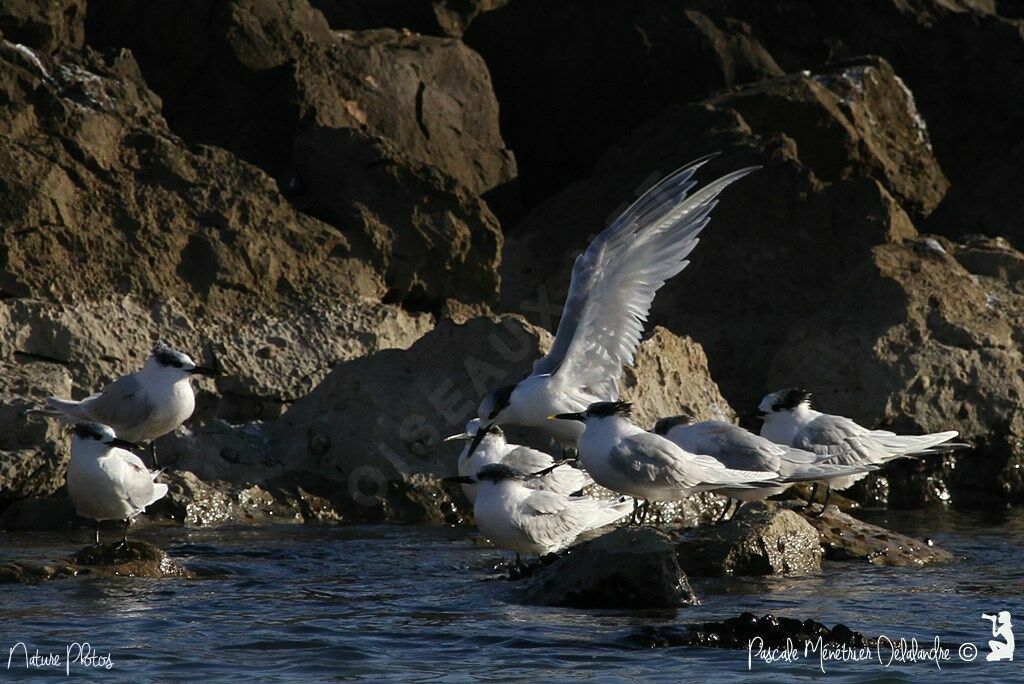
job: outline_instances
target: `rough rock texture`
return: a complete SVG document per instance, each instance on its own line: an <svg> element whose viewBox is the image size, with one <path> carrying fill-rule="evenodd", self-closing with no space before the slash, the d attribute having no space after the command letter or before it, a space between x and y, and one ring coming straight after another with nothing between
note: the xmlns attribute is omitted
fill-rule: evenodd
<svg viewBox="0 0 1024 684"><path fill-rule="evenodd" d="M37 497L19 499L10 504L0 515L0 529L19 531L46 531L76 529L91 526L92 522L78 516L70 499L62 497L59 495L51 498Z"/></svg>
<svg viewBox="0 0 1024 684"><path fill-rule="evenodd" d="M218 481L207 482L186 471L177 471L164 475L169 486L168 495L149 508L153 514L164 514L188 526L203 526L227 523L294 523L303 521L301 511L295 501L283 496L279 496L258 485L240 485Z"/></svg>
<svg viewBox="0 0 1024 684"><path fill-rule="evenodd" d="M33 584L43 581L83 575L110 577L114 576L140 578L195 578L195 573L169 557L165 552L149 543L131 540L126 547L115 543L97 547L86 547L70 558L48 565L20 562L0 564L0 584L7 583Z"/></svg>
<svg viewBox="0 0 1024 684"><path fill-rule="evenodd" d="M447 298L480 303L491 301L499 288L498 270L502 241L500 226L485 202L470 193L466 188L432 166L406 157L392 142L349 128L336 129L317 127L300 134L295 141L296 190L290 200L301 209L334 225L348 226L346 233L358 254L364 255L383 275L388 288L387 300L402 303L407 308L436 310Z"/></svg>
<svg viewBox="0 0 1024 684"><path fill-rule="evenodd" d="M302 0L235 0L217 3L182 1L153 3L143 0L107 2L89 12L88 40L96 45L129 47L135 53L148 82L164 101L164 110L173 128L189 140L221 145L285 181L294 138L312 125L363 130L394 140L403 151L446 172L478 195L510 182L516 175L515 164L498 131L497 107L487 70L479 56L456 40L385 31L332 33L323 16Z"/></svg>
<svg viewBox="0 0 1024 684"><path fill-rule="evenodd" d="M921 196L916 208L923 212L937 201L946 182L931 156L911 99L885 62L872 59L806 74L782 77L717 95L702 103L667 109L627 135L605 153L589 179L574 183L530 213L507 240L502 266L503 302L513 311L523 301L536 299L538 290L556 303L566 290L572 257L638 192L658 177L712 150L724 153L699 172L704 181L744 166L763 163L764 168L725 190L688 268L660 290L654 304L653 320L676 332L692 335L706 350L712 374L731 404L742 413L753 409L767 390L765 370L793 324L823 305L833 285L858 264L874 245L915 236L914 225L893 194Z"/></svg>
<svg viewBox="0 0 1024 684"><path fill-rule="evenodd" d="M557 560L534 571L526 589L528 600L534 603L581 608L656 608L692 605L699 602L677 562L671 540L661 532L647 528L620 528L591 541L572 547L559 556Z"/></svg>
<svg viewBox="0 0 1024 684"><path fill-rule="evenodd" d="M746 612L735 617L720 621L690 625L684 629L662 626L644 626L627 636L625 641L631 645L646 648L685 646L710 648L749 649L753 640L756 653L759 638L764 649L784 649L794 645L799 649L801 644L815 643L820 636L823 645L835 647L846 646L861 650L874 642L861 634L839 623L830 629L821 623L811 619L802 620L768 614L759 618L752 613Z"/></svg>
<svg viewBox="0 0 1024 684"><path fill-rule="evenodd" d="M83 43L86 0L5 0L0 6L0 32L6 40L47 52L54 52L61 49L73 49L81 47Z"/></svg>
<svg viewBox="0 0 1024 684"><path fill-rule="evenodd" d="M532 206L572 180L586 176L603 149L626 131L667 105L689 101L719 88L782 74L779 66L739 22L716 20L699 11L684 9L682 3L662 1L639 3L628 0L612 0L597 7L585 0L573 0L553 3L542 0L517 0L477 18L463 38L486 59L502 109L502 129L518 159L524 198Z"/></svg>
<svg viewBox="0 0 1024 684"><path fill-rule="evenodd" d="M805 518L819 532L826 559L840 561L867 561L878 566L913 566L918 567L934 563L952 562L955 558L952 554L936 546L930 541L920 541L859 520L830 505L823 516Z"/></svg>
<svg viewBox="0 0 1024 684"><path fill-rule="evenodd" d="M510 0L310 0L310 4L323 13L329 25L335 29L361 30L379 28L407 29L415 33L460 37L472 21L481 14L507 4Z"/></svg>
<svg viewBox="0 0 1024 684"><path fill-rule="evenodd" d="M699 526L688 531L675 543L680 565L690 576L719 576L726 575L755 576L774 574L810 574L820 572L823 552L815 529L800 516L792 511L779 509L775 504L761 502L746 505L732 520L719 524Z"/></svg>
<svg viewBox="0 0 1024 684"><path fill-rule="evenodd" d="M941 502L945 489L954 504L975 507L999 506L1024 500L1022 475L1024 426L1021 399L1024 394L1024 371L1021 285L1024 274L1024 256L1000 242L982 241L961 247L937 238L921 238L906 243L878 246L830 296L828 306L794 328L768 372L772 385L813 387L820 410L849 416L868 426L885 426L910 433L956 428L979 449L954 459L929 458L908 467L937 468L947 486L937 487L919 474L908 483L913 486L888 492L890 506Z"/></svg>

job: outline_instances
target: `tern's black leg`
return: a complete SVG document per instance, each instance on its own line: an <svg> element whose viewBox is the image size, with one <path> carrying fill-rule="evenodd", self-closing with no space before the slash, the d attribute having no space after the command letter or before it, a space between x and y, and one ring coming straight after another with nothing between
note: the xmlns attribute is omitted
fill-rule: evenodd
<svg viewBox="0 0 1024 684"><path fill-rule="evenodd" d="M128 548L128 531L131 521L130 517L123 520L124 525L123 536L121 541L118 545L119 548Z"/></svg>
<svg viewBox="0 0 1024 684"><path fill-rule="evenodd" d="M149 447L150 453L154 468L159 468L157 459L155 443L155 439L149 442Z"/></svg>
<svg viewBox="0 0 1024 684"><path fill-rule="evenodd" d="M727 515L732 508L733 504L733 498L727 498L726 504L722 512L717 519L716 522L720 523L725 521L727 519Z"/></svg>
<svg viewBox="0 0 1024 684"><path fill-rule="evenodd" d="M650 510L650 501L645 499L640 507L640 519L639 521L641 525L645 524Z"/></svg>
<svg viewBox="0 0 1024 684"><path fill-rule="evenodd" d="M822 505L821 511L813 515L815 517L819 517L823 516L827 508L830 497L831 492L831 488L826 484L826 493L824 501Z"/></svg>
<svg viewBox="0 0 1024 684"><path fill-rule="evenodd" d="M742 500L737 499L735 505L731 514L729 517L730 522L736 515L744 504Z"/></svg>
<svg viewBox="0 0 1024 684"><path fill-rule="evenodd" d="M807 503L803 508L805 511L810 509L813 507L817 494L819 483L815 482L812 487L811 493L808 499Z"/></svg>

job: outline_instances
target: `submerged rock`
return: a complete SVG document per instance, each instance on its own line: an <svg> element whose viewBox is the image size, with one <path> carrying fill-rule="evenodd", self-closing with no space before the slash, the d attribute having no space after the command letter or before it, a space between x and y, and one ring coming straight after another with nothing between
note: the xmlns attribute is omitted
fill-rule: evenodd
<svg viewBox="0 0 1024 684"><path fill-rule="evenodd" d="M826 559L841 561L865 560L878 566L921 566L955 561L955 556L949 552L936 546L930 541L921 541L856 519L831 504L821 517L809 517L805 519L819 534Z"/></svg>
<svg viewBox="0 0 1024 684"><path fill-rule="evenodd" d="M568 549L555 560L534 570L526 588L527 599L533 603L581 608L651 608L693 605L699 602L677 561L671 540L664 534L653 529L625 527Z"/></svg>
<svg viewBox="0 0 1024 684"><path fill-rule="evenodd" d="M816 530L800 515L768 502L758 502L745 505L734 518L726 522L695 527L685 532L675 545L680 565L690 576L797 574L809 574L820 572L823 553Z"/></svg>
<svg viewBox="0 0 1024 684"><path fill-rule="evenodd" d="M820 637L823 645L844 646L863 649L873 642L859 632L854 631L842 624L838 624L831 628L811 619L801 620L767 614L760 618L752 613L746 612L735 617L720 621L695 624L684 628L653 626L642 627L625 638L627 643L646 648L680 646L748 649L752 641L760 639L764 648L785 648L789 639L799 649L806 642L816 642Z"/></svg>
<svg viewBox="0 0 1024 684"><path fill-rule="evenodd" d="M48 580L87 575L107 577L170 578L194 578L197 574L171 558L162 550L146 542L131 540L126 545L118 543L86 547L68 559L49 564L38 564L26 562L0 563L0 584L8 583L33 584Z"/></svg>

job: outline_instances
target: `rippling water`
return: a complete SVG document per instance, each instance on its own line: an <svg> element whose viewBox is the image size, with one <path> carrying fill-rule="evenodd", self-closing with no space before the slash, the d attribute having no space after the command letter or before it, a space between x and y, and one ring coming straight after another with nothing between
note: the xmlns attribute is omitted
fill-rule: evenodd
<svg viewBox="0 0 1024 684"><path fill-rule="evenodd" d="M747 681L747 651L679 648L642 649L630 636L643 626L671 626L724 618L748 611L844 623L869 635L977 643L983 655L975 663L917 664L883 669L876 663L828 663L828 680L849 681L901 680L940 677L939 681L1024 680L1024 651L1019 649L1017 663L985 663L988 624L981 612L1012 611L1018 639L1024 638L1024 512L978 514L931 512L873 514L872 521L934 542L967 558L959 564L922 569L885 569L863 564L827 563L822 575L781 579L692 581L702 606L666 611L587 611L518 605L515 584L499 579L493 569L501 554L474 541L474 531L431 527L365 526L334 528L277 527L205 530L153 528L141 534L187 564L218 572L219 577L195 580L154 580L75 578L31 586L0 586L0 676L63 675L63 669L25 670L23 657L6 670L8 649L21 640L33 651L64 653L67 643L87 641L102 653L112 653L113 669L89 673L106 681L184 680L245 677L260 680L343 678L461 681L465 680L610 679ZM71 554L88 540L85 533L53 535L0 534L0 560L55 558ZM820 677L817 660L768 665L754 661L754 674L760 682Z"/></svg>

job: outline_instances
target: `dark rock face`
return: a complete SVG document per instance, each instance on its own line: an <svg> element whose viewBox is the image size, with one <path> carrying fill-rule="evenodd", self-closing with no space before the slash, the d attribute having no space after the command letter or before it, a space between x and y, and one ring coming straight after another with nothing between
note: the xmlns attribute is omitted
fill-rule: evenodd
<svg viewBox="0 0 1024 684"><path fill-rule="evenodd" d="M913 223L893 194L921 196L916 211L924 212L936 204L946 182L930 153L907 93L884 61L869 60L817 72L782 77L720 94L699 104L670 108L638 127L608 150L589 179L575 183L532 211L508 239L502 268L503 300L510 309L542 288L549 293L565 292L573 255L631 198L630 189L645 187L653 173L663 175L708 152L722 149L723 154L699 172L705 181L742 166L761 163L765 167L725 191L689 267L660 290L652 312L655 322L690 334L706 349L712 373L727 399L742 412L756 406L768 388L764 372L792 326L824 304L833 284L858 264L874 245L915 236Z"/></svg>
<svg viewBox="0 0 1024 684"><path fill-rule="evenodd" d="M629 0L602 2L599 9L584 0L553 3L542 0L517 0L475 19L463 39L483 56L494 79L496 92L502 104L502 127L522 171L521 183L527 204L534 205L574 179L585 177L606 146L665 106L690 101L719 88L782 74L780 68L742 23L718 19L677 2L636 3Z"/></svg>
<svg viewBox="0 0 1024 684"><path fill-rule="evenodd" d="M856 519L830 505L823 516L805 518L820 534L826 560L843 561L867 561L878 566L905 566L918 567L935 563L953 562L954 558L952 554L936 546L929 541L920 541Z"/></svg>
<svg viewBox="0 0 1024 684"><path fill-rule="evenodd" d="M661 532L647 528L621 528L590 541L570 548L551 564L541 566L533 572L526 590L528 599L534 603L585 608L653 608L691 605L699 603L676 559L671 540Z"/></svg>
<svg viewBox="0 0 1024 684"><path fill-rule="evenodd" d="M386 31L332 33L322 15L303 0L234 0L217 4L182 0L164 3L127 0L104 3L89 14L88 34L91 44L132 48L149 83L164 101L164 111L174 130L190 140L221 145L284 181L294 138L312 125L360 130L389 138L413 158L433 164L479 195L508 183L516 176L514 159L504 146L497 126L497 107L484 61L458 41Z"/></svg>
<svg viewBox="0 0 1024 684"><path fill-rule="evenodd" d="M75 49L82 47L84 36L84 22L86 11L86 0L55 0L43 2L36 0L6 0L0 7L0 32L6 40L47 52L55 52L62 49Z"/></svg>
<svg viewBox="0 0 1024 684"><path fill-rule="evenodd" d="M310 0L310 4L323 13L329 25L335 29L359 30L381 28L406 29L420 34L459 37L474 19L481 14L505 5L510 0Z"/></svg>
<svg viewBox="0 0 1024 684"><path fill-rule="evenodd" d="M820 410L848 416L866 425L888 426L900 432L929 432L956 427L967 441L979 443L976 451L954 458L925 457L918 463L894 467L888 502L894 506L944 502L971 507L991 507L1021 501L1020 440L1024 433L1020 407L1022 362L1019 279L1024 256L1003 244L982 241L962 247L941 239L921 238L906 243L878 246L830 297L828 306L794 329L768 371L772 384L814 387Z"/></svg>
<svg viewBox="0 0 1024 684"><path fill-rule="evenodd" d="M687 531L675 544L681 566L689 576L720 576L725 575L754 576L774 574L810 574L820 572L823 552L815 529L801 516L792 511L779 509L775 504L760 502L746 505L734 518L724 523L698 526Z"/></svg>
<svg viewBox="0 0 1024 684"><path fill-rule="evenodd" d="M437 310L447 298L479 303L491 301L499 288L498 268L502 243L501 227L485 203L433 166L407 158L388 140L369 136L355 129L313 128L296 137L294 161L299 190L290 197L297 207L334 225L348 226L346 233L357 252L382 272L388 289L386 300L401 303L407 308Z"/></svg>
<svg viewBox="0 0 1024 684"><path fill-rule="evenodd" d="M736 649L747 649L759 643L766 649L788 647L787 639L799 648L806 642L816 642L820 638L823 645L852 647L858 649L866 647L872 642L861 633L839 624L831 628L811 619L802 620L768 614L759 617L751 613L743 613L738 616L721 621L691 625L685 629L657 627L644 627L627 637L626 641L632 645L650 648L677 646L710 647Z"/></svg>

